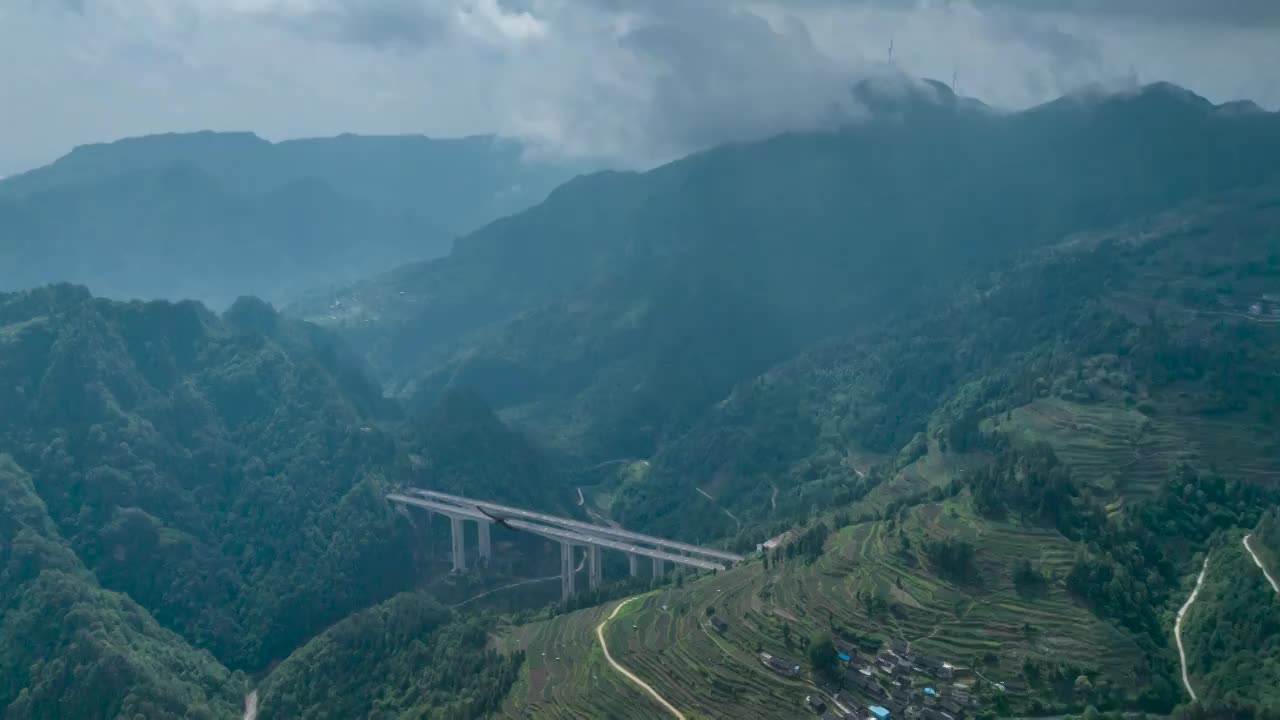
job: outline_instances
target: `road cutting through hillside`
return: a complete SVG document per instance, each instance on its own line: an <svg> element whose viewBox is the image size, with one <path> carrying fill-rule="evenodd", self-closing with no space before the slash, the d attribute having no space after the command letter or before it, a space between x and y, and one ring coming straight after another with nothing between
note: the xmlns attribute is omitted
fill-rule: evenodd
<svg viewBox="0 0 1280 720"><path fill-rule="evenodd" d="M1185 603L1178 612L1175 624L1175 639L1180 660L1182 681L1190 697L1193 701L1197 699L1197 695L1191 685L1187 667L1187 662L1182 640L1181 632L1184 616L1196 599L1201 589L1208 566L1208 556L1206 555L1204 562L1196 583L1195 587Z"/></svg>
<svg viewBox="0 0 1280 720"><path fill-rule="evenodd" d="M1254 562L1262 572L1276 593L1280 593L1280 586L1267 569L1252 548L1249 543L1252 534L1248 534L1243 537L1242 543Z"/></svg>
<svg viewBox="0 0 1280 720"><path fill-rule="evenodd" d="M613 668L647 693L674 716L680 720L686 720L685 715L671 704L647 683L613 659L607 646L604 635L604 630L609 621L613 620L622 608L632 601L637 600L641 596L635 596L622 601L615 607L610 615L597 626L596 633L606 659Z"/></svg>

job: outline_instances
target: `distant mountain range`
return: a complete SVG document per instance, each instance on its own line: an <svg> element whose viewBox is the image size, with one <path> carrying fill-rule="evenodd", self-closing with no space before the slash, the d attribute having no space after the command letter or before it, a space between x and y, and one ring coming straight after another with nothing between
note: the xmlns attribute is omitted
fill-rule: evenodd
<svg viewBox="0 0 1280 720"><path fill-rule="evenodd" d="M1218 105L1166 83L1116 95L1089 90L1019 113L999 112L932 82L871 82L854 89L873 117L852 127L713 148L650 171L577 175L538 201L495 193L572 170L524 164L518 147L490 138L455 141L350 137L274 145L243 135L166 136L86 149L0 187L0 278L69 272L121 295L180 292L197 285L215 305L243 286L277 300L305 295L282 311L249 297L216 314L194 302L117 302L65 283L0 296L0 713L19 717L234 718L253 675L265 717L653 717L654 710L599 662L599 642L692 717L789 717L815 687L857 705L929 703L879 670L833 676L821 656L839 639L869 661L885 648L974 670L974 715L1049 716L1134 709L1176 717L1260 717L1277 702L1280 604L1241 542L1251 532L1268 567L1280 556L1280 233L1280 116L1241 102ZM531 535L495 529L493 564L448 576L449 529L388 507L383 494L404 485L429 487L739 550L752 557L715 575L676 574L611 624L604 608L545 607L559 550ZM305 287L367 272L353 236L388 265L428 226L442 238L493 218L440 257L401 265L326 292ZM1203 705L1187 709L1171 627L1206 557L1211 574L1182 631ZM618 556L599 592L573 601L587 604L643 587ZM810 688L759 666L763 653L793 659Z"/></svg>
<svg viewBox="0 0 1280 720"><path fill-rule="evenodd" d="M1019 254L1077 231L1120 223L1203 195L1259 183L1276 174L1280 155L1280 115L1219 107L1177 86L1158 84L1125 94L1080 93L1019 113L999 113L928 81L914 84L863 83L855 91L876 116L865 123L828 133L785 135L761 142L719 147L644 173L602 173L578 178L556 189L545 203L462 238L448 257L406 266L322 299L294 306L293 312L346 332L388 384L415 405L427 407L446 388L469 386L566 449L593 457L646 456L681 433L734 386L822 338L861 332L926 312L957 286Z"/></svg>
<svg viewBox="0 0 1280 720"><path fill-rule="evenodd" d="M348 282L404 263L445 254L456 236L541 201L549 190L577 172L572 165L527 158L521 144L489 135L442 141L418 136L364 137L354 135L271 143L251 134L203 132L143 137L81 147L48 166L0 181L0 289L14 289L58 281L82 282L101 295L123 298L196 298L223 308L239 295L257 295L279 304L318 286Z"/></svg>

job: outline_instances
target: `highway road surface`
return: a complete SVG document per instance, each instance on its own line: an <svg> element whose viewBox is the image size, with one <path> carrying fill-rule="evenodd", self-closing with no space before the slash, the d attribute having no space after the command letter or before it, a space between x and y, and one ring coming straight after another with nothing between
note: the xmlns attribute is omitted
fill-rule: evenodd
<svg viewBox="0 0 1280 720"><path fill-rule="evenodd" d="M411 489L411 493L433 500L465 508L481 507L488 511L551 525L615 540L652 545L668 550L684 552L694 556L736 563L745 559L741 555L619 529L597 525L489 502L434 491Z"/></svg>
<svg viewBox="0 0 1280 720"><path fill-rule="evenodd" d="M711 571L725 570L724 565L697 557L676 554L619 541L613 536L634 534L610 528L572 521L561 521L562 523L573 522L584 530L579 532L506 517L503 521L513 529L526 531L551 539L578 545L591 545ZM423 497L414 497L393 493L386 496L389 501L418 507L441 514L449 514L481 522L494 522L492 518L475 509L480 506L493 513L513 515L504 507L481 502L471 506L441 502ZM426 492L418 491L419 495L428 496Z"/></svg>

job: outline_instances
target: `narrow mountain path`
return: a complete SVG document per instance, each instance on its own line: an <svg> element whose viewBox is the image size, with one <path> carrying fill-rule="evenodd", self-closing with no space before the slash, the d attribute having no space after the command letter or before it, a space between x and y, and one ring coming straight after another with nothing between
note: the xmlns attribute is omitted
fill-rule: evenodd
<svg viewBox="0 0 1280 720"><path fill-rule="evenodd" d="M1196 700L1197 696L1190 683L1181 631L1184 617L1196 599L1201 589L1208 566L1208 558L1207 554L1204 563L1198 577L1196 585L1186 602L1178 611L1175 626L1175 638L1180 660L1182 681L1191 699Z"/></svg>
<svg viewBox="0 0 1280 720"><path fill-rule="evenodd" d="M257 690L253 690L245 697L245 708L243 720L256 720L258 712L258 694Z"/></svg>
<svg viewBox="0 0 1280 720"><path fill-rule="evenodd" d="M739 531L742 529L742 523L735 515L726 508L721 507L722 512L732 520L735 522ZM695 488L697 492L708 500L712 502L713 505L719 506L715 498L700 488Z"/></svg>
<svg viewBox="0 0 1280 720"><path fill-rule="evenodd" d="M686 720L685 715L670 703L648 684L623 666L614 660L609 651L604 635L604 630L609 621L613 620L622 608L632 601L637 600L641 596L634 596L621 602L615 607L610 615L597 626L596 633L606 659L614 669L647 693L675 717L679 720Z"/></svg>
<svg viewBox="0 0 1280 720"><path fill-rule="evenodd" d="M1280 594L1280 586L1261 561L1250 545L1249 541L1252 535L1248 534L1243 537L1242 542L1246 550L1251 557L1253 561L1263 573L1275 592Z"/></svg>

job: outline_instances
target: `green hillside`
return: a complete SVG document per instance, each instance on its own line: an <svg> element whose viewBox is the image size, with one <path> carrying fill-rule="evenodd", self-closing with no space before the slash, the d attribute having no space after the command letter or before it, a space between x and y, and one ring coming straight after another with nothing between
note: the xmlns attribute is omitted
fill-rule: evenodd
<svg viewBox="0 0 1280 720"><path fill-rule="evenodd" d="M485 622L459 620L425 594L406 593L348 617L312 640L273 671L261 690L262 718L284 718L425 717L454 720L480 717L498 706L514 679L523 659L518 653L502 656L486 648Z"/></svg>
<svg viewBox="0 0 1280 720"><path fill-rule="evenodd" d="M1184 638L1192 683L1199 693L1211 699L1209 706L1241 708L1250 707L1274 708L1280 706L1277 690L1280 686L1280 599L1244 549L1240 532L1224 535L1221 544L1210 552L1204 587L1188 614L1184 626Z"/></svg>
<svg viewBox="0 0 1280 720"><path fill-rule="evenodd" d="M405 423L396 404L384 399L357 360L323 331L279 316L263 302L243 298L220 318L195 303L120 303L92 298L82 287L56 286L0 297L0 388L0 438L31 478L58 532L105 588L128 595L168 628L230 667L257 672L346 615L440 573L443 562L426 551L447 542L447 529L439 525L415 529L382 499L391 485L413 483L456 492L471 492L554 510L571 501L570 491L554 492L556 478L547 459L473 399L449 400L424 422Z"/></svg>
<svg viewBox="0 0 1280 720"><path fill-rule="evenodd" d="M181 638L160 626L147 611L125 595L102 588L58 532L29 475L7 455L0 455L0 578L0 708L4 718L125 717L214 719L235 717L246 682L243 677L229 672L207 653L193 648Z"/></svg>
<svg viewBox="0 0 1280 720"><path fill-rule="evenodd" d="M1255 185L1272 176L1280 139L1280 122L1273 114L1230 114L1178 88L1156 85L1137 93L1093 99L1070 98L1020 113L1000 114L960 102L934 86L910 88L900 112L832 133L783 135L763 142L716 148L642 174L608 173L582 177L559 188L541 205L463 238L449 257L403 268L336 293L328 301L297 305L292 312L341 329L367 356L382 379L414 405L427 405L448 387L473 386L495 407L566 451L596 460L648 456L684 434L733 389L825 338L856 337L880 327L906 324L952 298L959 287L1027 250L1058 242L1067 234L1131 221L1211 193Z"/></svg>
<svg viewBox="0 0 1280 720"><path fill-rule="evenodd" d="M804 661L803 639L824 633L910 644L919 653L982 669L985 679L1018 678L1032 685L1029 695L988 696L988 710L1031 714L1092 706L1166 710L1181 700L1172 643L1173 615L1194 582L1195 557L1215 546L1224 566L1240 565L1239 537L1280 500L1274 422L1280 303L1273 301L1280 249L1274 187L1192 205L1108 231L1079 235L976 282L927 316L818 346L736 388L686 434L660 450L644 473L625 471L593 492L609 497L608 511L621 522L691 539L716 528L743 549L808 519L844 528L768 570L758 563L648 597L627 609L615 655L680 707L716 716L787 717L807 691L802 682L783 682L755 659L760 650ZM599 610L513 630L504 645L527 649L527 670L508 702L511 713L528 706L536 717L639 716L633 688L603 674L591 637ZM1264 595L1238 606L1229 586L1210 584L1197 612L1223 614L1196 644L1208 699L1249 713L1266 706L1267 653L1280 628L1239 612L1268 612ZM969 569L958 575L939 564L966 546L973 555ZM706 628L708 605L730 625L723 633ZM1274 522L1269 515L1256 532L1265 548ZM1228 584L1244 567L1219 575ZM549 661L552 649L571 660Z"/></svg>

